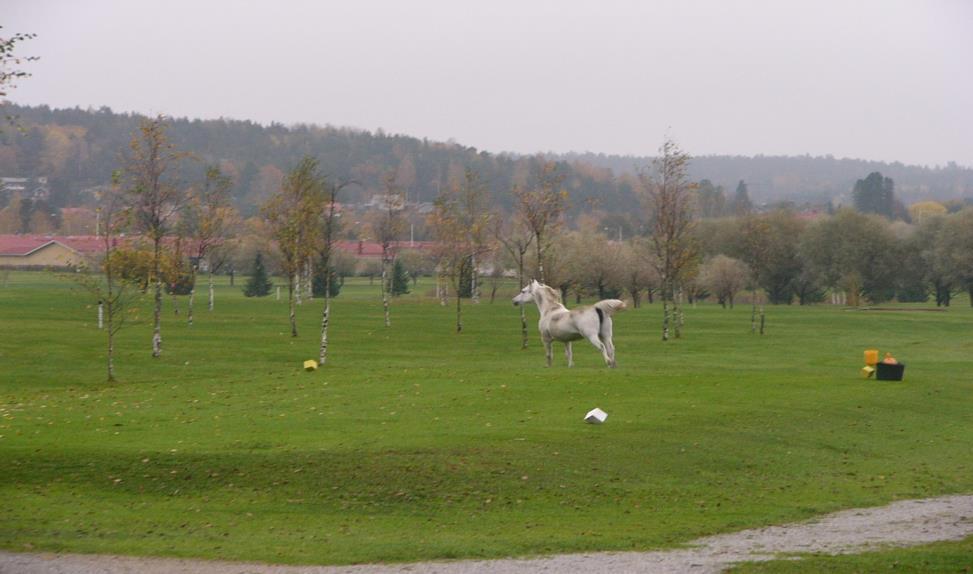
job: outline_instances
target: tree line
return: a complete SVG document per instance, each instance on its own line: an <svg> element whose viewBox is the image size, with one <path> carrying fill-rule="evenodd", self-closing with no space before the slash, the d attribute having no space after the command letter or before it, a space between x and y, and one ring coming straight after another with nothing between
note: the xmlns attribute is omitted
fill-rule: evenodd
<svg viewBox="0 0 973 574"><path fill-rule="evenodd" d="M178 149L191 150L201 161L177 165L172 177L186 183L202 177L203 166L214 165L231 178L230 200L245 217L259 214L259 207L275 192L286 173L306 155L317 158L322 172L339 180L360 182L344 194L345 202L360 203L384 192L387 177L392 174L406 202L432 202L443 188L462 176L467 167L474 170L502 209L512 209L516 199L506 192L514 186L524 186L531 173L547 163L555 163L572 198L568 211L571 216L595 209L621 214L640 209L638 167L650 164L652 159L584 154L552 156L523 156L490 153L451 142L435 142L408 136L335 127L263 125L248 121L171 119L167 121L169 138ZM66 206L90 205L93 201L91 190L110 185L110 175L144 116L114 112L110 109L57 109L6 104L6 111L17 118L20 129L0 131L0 175L7 177L47 177L52 196L34 211L39 219ZM752 202L761 204L787 200L799 205L852 205L851 187L862 174L879 171L896 180L900 197L910 203L923 199L960 200L973 189L973 170L953 165L935 168L824 157L752 157L714 156L695 158L687 173L695 181L708 180L711 190L725 194L727 206L709 209L711 216L732 215L738 182L746 180ZM2 195L0 203L11 199Z"/></svg>
<svg viewBox="0 0 973 574"><path fill-rule="evenodd" d="M812 218L789 209L755 211L742 181L734 198L735 215L704 218L706 184L689 179L690 157L668 138L653 163L639 171L635 187L641 206L628 214L638 232L615 235L613 214L594 210L571 218L570 169L558 162L534 161L522 180L505 190L506 202L496 196L473 165L454 175L438 193L427 225L436 239L436 249L424 257L401 252L397 247L403 238L405 193L393 170L385 174L381 208L369 222L372 236L381 246L381 282L385 327L391 327L391 298L404 272L436 274L441 304L455 298L457 333L462 331L462 299L478 302L483 285L513 269L521 286L533 277L558 289L564 298L629 296L637 308L645 301L662 301L662 339L680 338L684 321L683 305L710 298L732 307L740 290L750 290L752 330L764 331L762 299L771 304L834 302L854 305L890 301L925 301L932 295L938 305L948 306L955 292L966 289L973 297L973 207L950 213L947 207L915 204L913 223L892 220L881 210L894 202L894 182L880 174L869 174L854 187L860 210L846 208ZM232 178L213 165L205 166L200 177L187 183L179 179L185 163L199 163L198 157L178 148L168 136L169 123L162 117L143 121L133 135L108 188L96 198L107 218L100 232L105 248L100 266L105 280L86 279L108 306L109 362L120 291L134 282L153 294L152 356L162 355L161 311L164 294L188 293L187 320L191 326L197 273L203 262L211 274L232 256L237 236L260 242L287 283L291 334L297 338L296 307L314 294L315 276L324 283L319 362L326 363L332 287L343 275L335 245L344 224L337 210L342 194L362 183L323 173L321 159L308 155L286 173L255 217L243 221L231 204ZM125 231L142 239L141 249L114 240ZM522 315L521 346L527 345L526 317ZM212 286L208 309L213 310Z"/></svg>

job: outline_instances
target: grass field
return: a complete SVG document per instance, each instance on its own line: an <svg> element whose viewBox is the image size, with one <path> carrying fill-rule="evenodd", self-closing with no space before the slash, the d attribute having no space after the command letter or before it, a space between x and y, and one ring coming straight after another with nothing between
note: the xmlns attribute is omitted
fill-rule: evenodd
<svg viewBox="0 0 973 574"><path fill-rule="evenodd" d="M687 309L684 339L663 344L659 339L660 307L648 306L618 315L615 325L619 369L608 371L589 345L575 344L575 369L567 370L559 348L554 369L547 369L535 332L536 310L530 309L532 346L519 351L519 317L505 292L495 304L465 305L465 331L455 335L452 311L421 295L394 300L392 328L384 329L378 287L353 281L333 303L330 364L315 373L301 371L302 360L316 357L321 301L300 307L300 338L289 337L285 301L243 299L239 289L220 283L213 314L200 305L193 328L165 302L164 356L151 359L149 305L118 337L118 384L104 384L103 333L96 330L93 300L70 283L43 273L13 273L0 295L0 546L7 549L121 553L324 564L657 548L677 545L699 536L803 519L842 508L877 505L898 499L973 492L973 310L964 298L944 313L848 311L830 307L768 307L768 335L749 334L749 306L726 311L712 304ZM865 347L891 351L908 366L903 383L867 381L858 378ZM954 570L965 565L955 544L920 549ZM596 406L610 413L603 426L583 425L582 416ZM853 572L875 556L843 557Z"/></svg>

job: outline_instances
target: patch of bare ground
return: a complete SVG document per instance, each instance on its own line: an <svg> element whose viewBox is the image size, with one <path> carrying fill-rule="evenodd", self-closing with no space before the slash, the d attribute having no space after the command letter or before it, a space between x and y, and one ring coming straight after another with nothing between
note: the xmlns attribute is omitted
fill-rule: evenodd
<svg viewBox="0 0 973 574"><path fill-rule="evenodd" d="M556 555L534 558L341 566L282 566L265 564L100 555L0 553L0 574L323 574L402 574L406 573L469 574L493 573L510 574L580 572L646 573L716 573L738 562L768 560L782 555L805 553L850 554L892 546L907 546L962 539L973 534L973 495L959 495L927 499L900 501L881 507L845 510L804 522L748 530L698 539L684 549L649 552L618 552Z"/></svg>

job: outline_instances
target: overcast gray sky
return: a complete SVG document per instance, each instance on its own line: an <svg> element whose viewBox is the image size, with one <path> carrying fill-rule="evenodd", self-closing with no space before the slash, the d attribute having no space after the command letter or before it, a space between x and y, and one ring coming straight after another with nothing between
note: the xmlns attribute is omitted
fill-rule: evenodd
<svg viewBox="0 0 973 574"><path fill-rule="evenodd" d="M226 117L266 122L331 124L448 140L495 152L581 151L653 155L667 130L689 154L812 154L929 164L959 163L973 167L973 2L961 0L922 1L601 1L411 0L274 1L2 0L2 33L33 32L39 35L17 51L42 58L10 96L15 103L107 107L117 110L206 118Z"/></svg>

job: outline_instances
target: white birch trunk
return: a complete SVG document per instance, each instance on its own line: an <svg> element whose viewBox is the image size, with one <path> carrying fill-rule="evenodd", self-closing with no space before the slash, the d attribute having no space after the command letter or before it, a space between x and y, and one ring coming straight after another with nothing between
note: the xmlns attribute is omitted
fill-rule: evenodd
<svg viewBox="0 0 973 574"><path fill-rule="evenodd" d="M98 322L98 329L104 329L104 305L102 300L99 300L98 305L98 310L97 314Z"/></svg>
<svg viewBox="0 0 973 574"><path fill-rule="evenodd" d="M195 286L193 286L190 292L188 301L187 310L187 319L188 325L193 326L193 308L195 296Z"/></svg>
<svg viewBox="0 0 973 574"><path fill-rule="evenodd" d="M664 295L663 298L663 316L662 339L664 341L668 341L669 337L670 319L670 311L668 297Z"/></svg>
<svg viewBox="0 0 973 574"><path fill-rule="evenodd" d="M328 344L328 331L330 315L330 285L328 285L329 281L327 279L326 282L325 303L322 318L321 338L319 354L319 365L323 366L326 362L327 358Z"/></svg>
<svg viewBox="0 0 973 574"><path fill-rule="evenodd" d="M309 301L313 299L313 269L312 264L309 260L305 267L305 279L306 297Z"/></svg>
<svg viewBox="0 0 973 574"><path fill-rule="evenodd" d="M301 279L300 272L296 272L291 279L291 285L289 289L290 300L298 305L302 305L301 294Z"/></svg>
<svg viewBox="0 0 973 574"><path fill-rule="evenodd" d="M382 284L383 304L384 314L384 321L385 327L390 327L390 303L389 299L390 285L388 279L388 263L383 256L382 271L382 276L381 280Z"/></svg>
<svg viewBox="0 0 973 574"><path fill-rule="evenodd" d="M299 299L300 286L298 283L296 286L293 280L289 283L289 316L291 328L291 334L293 338L298 336L296 324L296 309L295 304L297 299Z"/></svg>
<svg viewBox="0 0 973 574"><path fill-rule="evenodd" d="M193 326L193 312L196 288L196 268L194 267L192 271L191 282L191 288L188 301L187 310L187 321L189 326Z"/></svg>
<svg viewBox="0 0 973 574"><path fill-rule="evenodd" d="M156 263L155 276L154 305L154 319L152 343L152 356L158 359L161 355L162 342L161 331L161 316L162 294L162 283L158 271L158 266Z"/></svg>
<svg viewBox="0 0 973 574"><path fill-rule="evenodd" d="M213 312L215 304L215 291L214 287L213 274L210 269L208 276L208 310Z"/></svg>
<svg viewBox="0 0 973 574"><path fill-rule="evenodd" d="M279 301L280 299L281 290L280 286L277 286L276 289L276 300Z"/></svg>

